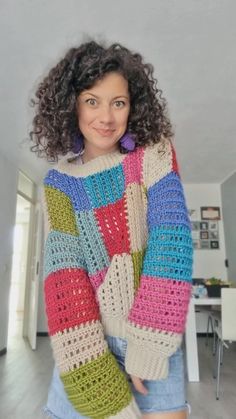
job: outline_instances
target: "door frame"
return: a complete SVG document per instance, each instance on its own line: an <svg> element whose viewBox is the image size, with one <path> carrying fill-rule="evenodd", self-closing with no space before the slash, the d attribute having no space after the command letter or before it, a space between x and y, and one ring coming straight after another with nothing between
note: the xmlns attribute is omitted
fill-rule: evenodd
<svg viewBox="0 0 236 419"><path fill-rule="evenodd" d="M28 198L28 199L31 203L30 213L29 234L28 244L27 261L26 273L25 290L25 298L23 323L23 327L22 334L24 338L27 338L28 333L29 321L30 293L30 284L32 272L32 268L33 248L32 244L35 222L35 207L36 205L34 201ZM25 195L21 194L25 199L27 199Z"/></svg>

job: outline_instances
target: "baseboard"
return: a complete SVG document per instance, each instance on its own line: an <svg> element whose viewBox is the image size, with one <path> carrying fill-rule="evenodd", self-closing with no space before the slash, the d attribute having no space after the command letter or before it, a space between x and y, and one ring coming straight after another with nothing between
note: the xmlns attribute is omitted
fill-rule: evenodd
<svg viewBox="0 0 236 419"><path fill-rule="evenodd" d="M43 337L46 337L48 336L48 332L37 332L37 336L41 337L45 336Z"/></svg>
<svg viewBox="0 0 236 419"><path fill-rule="evenodd" d="M4 349L0 350L0 356L2 356L6 354L7 352L7 348L2 348Z"/></svg>

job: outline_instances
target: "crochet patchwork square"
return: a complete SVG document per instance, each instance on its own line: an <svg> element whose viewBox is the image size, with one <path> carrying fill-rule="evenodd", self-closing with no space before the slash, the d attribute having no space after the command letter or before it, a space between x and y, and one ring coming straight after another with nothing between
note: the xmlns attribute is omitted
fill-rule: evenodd
<svg viewBox="0 0 236 419"><path fill-rule="evenodd" d="M127 226L128 221L127 218L127 214L126 203L124 197L119 200L113 204L109 204L106 206L99 208L95 209L95 216L97 220L99 230L102 236L107 250L110 257L114 256L115 254L130 253L130 241L129 232Z"/></svg>
<svg viewBox="0 0 236 419"><path fill-rule="evenodd" d="M82 180L85 189L88 197L90 201L92 208L97 208L101 207L114 203L122 197L124 192L124 176L122 167L119 163L119 165L111 169L105 170L95 175L91 175L83 179Z"/></svg>

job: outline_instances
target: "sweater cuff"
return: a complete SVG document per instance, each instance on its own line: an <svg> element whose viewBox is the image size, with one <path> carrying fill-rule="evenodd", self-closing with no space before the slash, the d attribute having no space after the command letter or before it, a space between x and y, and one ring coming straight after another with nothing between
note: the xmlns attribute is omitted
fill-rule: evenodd
<svg viewBox="0 0 236 419"><path fill-rule="evenodd" d="M136 403L134 398L132 398L131 401L128 406L125 407L122 411L118 413L114 416L110 416L109 419L141 419L141 413Z"/></svg>
<svg viewBox="0 0 236 419"><path fill-rule="evenodd" d="M129 375L133 375L142 379L153 380L159 380L166 379L168 375L169 367L169 358L160 353L156 353L152 352L147 348L143 348L136 344L131 341L128 341L127 349L126 353L125 366L126 371Z"/></svg>

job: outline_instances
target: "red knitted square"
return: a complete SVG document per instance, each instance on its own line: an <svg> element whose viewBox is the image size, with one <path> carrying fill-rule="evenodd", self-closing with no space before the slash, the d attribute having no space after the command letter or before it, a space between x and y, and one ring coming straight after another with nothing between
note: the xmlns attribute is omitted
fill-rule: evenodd
<svg viewBox="0 0 236 419"><path fill-rule="evenodd" d="M100 233L102 236L108 253L111 258L114 254L130 253L130 240L128 226L128 221L126 203L124 197L116 202L117 203L107 205L106 207L102 207L95 210L94 211L98 224Z"/></svg>
<svg viewBox="0 0 236 419"><path fill-rule="evenodd" d="M78 326L87 322L99 319L99 310L96 301L94 291L85 271L81 269L63 269L52 273L46 278L44 286L46 309L48 320L49 335L53 335L58 332L71 327Z"/></svg>

